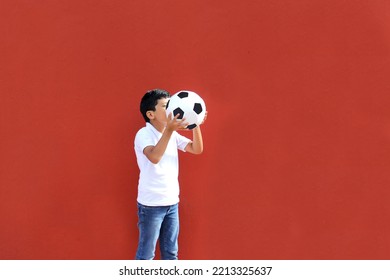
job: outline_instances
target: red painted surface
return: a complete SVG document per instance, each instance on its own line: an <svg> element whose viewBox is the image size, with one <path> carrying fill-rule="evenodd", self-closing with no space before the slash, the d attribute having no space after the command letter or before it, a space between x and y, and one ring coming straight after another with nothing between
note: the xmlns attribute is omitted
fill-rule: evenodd
<svg viewBox="0 0 390 280"><path fill-rule="evenodd" d="M289 1L183 1L179 0L161 1L52 1L2 0L0 8L0 259L133 259L137 245L136 208L135 204L138 171L133 150L133 137L144 122L138 110L140 98L147 89L161 87L173 92L186 88L198 92L207 102L209 117L203 128L205 151L201 156L181 155L181 219L180 258L185 259L390 259L390 81L390 3L385 0L361 1L311 0Z"/></svg>

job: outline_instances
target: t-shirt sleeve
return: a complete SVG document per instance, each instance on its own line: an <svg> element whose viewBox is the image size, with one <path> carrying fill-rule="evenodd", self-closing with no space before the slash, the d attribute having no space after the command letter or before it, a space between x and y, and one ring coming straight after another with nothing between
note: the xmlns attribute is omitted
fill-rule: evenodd
<svg viewBox="0 0 390 280"><path fill-rule="evenodd" d="M176 133L176 140L178 149L184 152L185 152L185 148L188 144L189 143L192 141L186 137L181 135L178 133Z"/></svg>
<svg viewBox="0 0 390 280"><path fill-rule="evenodd" d="M134 143L135 149L141 152L148 146L152 146L156 145L155 141L153 139L149 133L148 134L146 129L141 129L136 135Z"/></svg>

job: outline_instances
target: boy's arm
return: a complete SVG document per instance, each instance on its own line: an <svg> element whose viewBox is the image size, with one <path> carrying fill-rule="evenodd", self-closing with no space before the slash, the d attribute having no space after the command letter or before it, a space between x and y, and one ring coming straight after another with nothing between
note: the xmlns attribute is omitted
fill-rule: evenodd
<svg viewBox="0 0 390 280"><path fill-rule="evenodd" d="M165 152L171 136L173 133L175 131L186 126L185 119L178 121L177 119L179 115L177 115L172 120L170 116L169 118L170 118L164 131L161 138L160 139L155 146L148 146L144 148L143 152L148 159L154 164L156 164L160 161L163 156Z"/></svg>
<svg viewBox="0 0 390 280"><path fill-rule="evenodd" d="M203 142L201 130L199 125L193 129L193 140L186 146L185 151L194 154L201 154L203 151Z"/></svg>
<svg viewBox="0 0 390 280"><path fill-rule="evenodd" d="M201 131L200 126L198 126L193 129L193 141L188 144L185 149L185 151L194 154L201 154L203 151L203 140ZM201 124L201 126L205 122L207 118L208 113L207 110L203 121Z"/></svg>
<svg viewBox="0 0 390 280"><path fill-rule="evenodd" d="M164 154L169 141L171 136L173 132L168 132L170 131L165 130L162 135L162 136L158 142L155 146L148 146L142 151L145 155L153 164L157 164L161 159Z"/></svg>

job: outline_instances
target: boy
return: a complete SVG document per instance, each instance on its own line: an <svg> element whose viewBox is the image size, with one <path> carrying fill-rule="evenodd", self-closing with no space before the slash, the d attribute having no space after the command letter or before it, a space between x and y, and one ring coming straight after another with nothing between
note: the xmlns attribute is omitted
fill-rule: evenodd
<svg viewBox="0 0 390 280"><path fill-rule="evenodd" d="M203 143L201 131L199 126L193 129L193 141L179 134L177 130L184 129L188 124L184 120L172 115L166 116L166 105L171 95L167 91L159 89L147 91L141 101L140 110L146 122L146 126L140 129L136 135L134 145L137 161L140 171L137 200L138 204L138 217L139 239L136 260L150 260L154 258L156 243L159 238L160 244L161 260L176 260L178 256L178 244L179 222L178 210L179 194L178 171L178 149L193 154L200 154L203 150Z"/></svg>

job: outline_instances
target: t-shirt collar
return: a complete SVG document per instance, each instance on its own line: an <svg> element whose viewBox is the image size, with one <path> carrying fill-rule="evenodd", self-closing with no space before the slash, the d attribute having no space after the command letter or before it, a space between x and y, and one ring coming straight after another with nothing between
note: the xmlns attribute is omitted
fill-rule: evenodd
<svg viewBox="0 0 390 280"><path fill-rule="evenodd" d="M151 123L147 122L146 123L146 127L147 127L153 131L153 133L159 136L160 136L163 134L157 130Z"/></svg>

